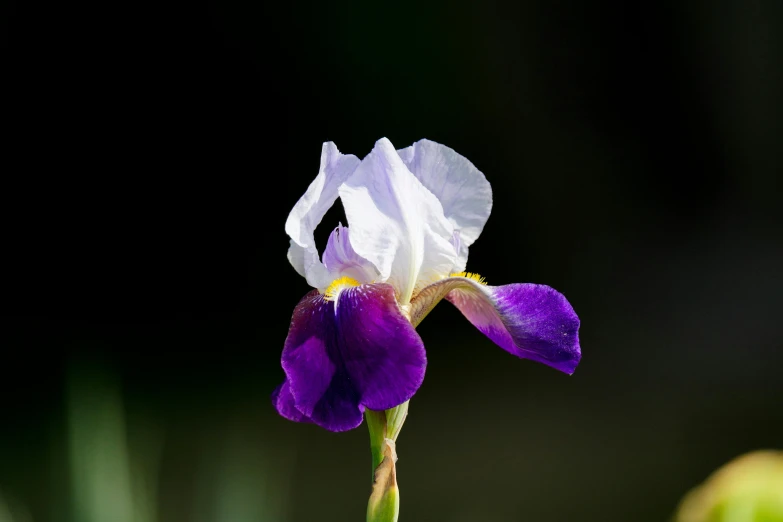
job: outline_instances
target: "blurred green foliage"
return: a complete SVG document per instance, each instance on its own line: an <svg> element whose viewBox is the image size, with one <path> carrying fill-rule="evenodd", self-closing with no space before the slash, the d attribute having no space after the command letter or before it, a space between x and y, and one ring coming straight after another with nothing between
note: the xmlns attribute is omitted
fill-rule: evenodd
<svg viewBox="0 0 783 522"><path fill-rule="evenodd" d="M676 522L783 522L783 451L757 451L737 458L711 475L706 482L688 494L681 504L676 517Z"/></svg>
<svg viewBox="0 0 783 522"><path fill-rule="evenodd" d="M166 444L164 432L147 419L136 416L130 419L123 400L120 379L105 368L97 365L81 365L70 368L66 400L67 446L67 480L56 482L70 486L61 501L51 506L28 506L58 522L159 522L188 520L194 522L284 522L288 519L290 471L280 463L291 459L284 448L274 448L261 439L254 438L254 430L229 424L217 428L218 435L208 454L188 453L190 459L199 460L190 466L178 466L186 470L183 482L190 491L180 499L159 498L158 491L171 491L178 488L161 488L161 479L165 477L161 464ZM29 510L0 489L0 522L34 522ZM169 453L176 453L176 448L168 445Z"/></svg>
<svg viewBox="0 0 783 522"><path fill-rule="evenodd" d="M323 520L360 519L368 491L362 490L369 454L365 430L335 436L303 425L290 425L269 411L261 411L254 398L247 404L223 398L216 401L220 413L208 412L202 395L196 408L166 405L163 417L152 402L126 390L118 373L94 361L71 365L66 375L64 408L59 427L53 426L47 474L30 463L34 484L32 488L6 474L0 488L0 522L289 522L309 519L319 508L297 502L293 486L309 488L318 483L323 487L316 498L325 511ZM761 451L742 456L715 472L707 481L683 498L674 522L783 522L783 451ZM412 497L430 497L430 505L413 504L401 515L404 521L428 520L429 510L449 502L421 485L441 482L433 475L418 483L414 469L426 448L402 439L405 447L404 478ZM540 520L531 501L516 509L516 513L502 514L503 505L462 513L458 510L439 520L454 521ZM507 454L489 452L490 441L477 442L483 450L476 453L462 480L467 480L479 462ZM296 452L302 447L320 456L328 447L328 465L309 460L297 463ZM348 491L356 505L347 505L340 491ZM457 477L446 481L450 488L460 483ZM298 463L307 476L296 478ZM534 459L536 452L525 451L525 460ZM524 465L541 474L534 461ZM182 407L182 415L174 417L171 412ZM502 469L501 462L495 462L492 469ZM319 450L306 441L324 445ZM493 430L493 443L499 442Z"/></svg>

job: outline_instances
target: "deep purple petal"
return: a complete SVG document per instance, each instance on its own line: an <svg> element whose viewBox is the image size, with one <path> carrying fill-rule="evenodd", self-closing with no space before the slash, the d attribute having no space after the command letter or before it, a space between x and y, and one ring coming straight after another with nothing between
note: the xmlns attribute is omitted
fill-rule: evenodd
<svg viewBox="0 0 783 522"><path fill-rule="evenodd" d="M401 313L395 298L393 287L388 284L370 284L347 289L340 294L337 307L337 315L341 344L341 353L346 369L362 399L361 403L372 410L384 410L398 405L410 399L418 389L423 380L426 366L426 354L422 340L411 324Z"/></svg>
<svg viewBox="0 0 783 522"><path fill-rule="evenodd" d="M541 362L569 374L573 373L581 357L578 333L580 322L575 312L564 296L548 286L532 284L513 284L495 287L473 284L460 287L450 292L446 298L451 302L483 333L502 348L516 356Z"/></svg>
<svg viewBox="0 0 783 522"><path fill-rule="evenodd" d="M294 398L290 391L289 383L286 379L281 385L276 388L272 394L272 402L280 415L290 420L297 422L313 422L295 407Z"/></svg>
<svg viewBox="0 0 783 522"><path fill-rule="evenodd" d="M393 288L387 284L373 284L344 289L335 301L327 301L316 290L305 296L296 307L282 357L282 363L294 402L294 408L317 424L332 431L343 431L354 428L362 422L364 406L380 410L393 407L409 399L421 385L426 365L424 347L417 333L401 313L395 300Z"/></svg>

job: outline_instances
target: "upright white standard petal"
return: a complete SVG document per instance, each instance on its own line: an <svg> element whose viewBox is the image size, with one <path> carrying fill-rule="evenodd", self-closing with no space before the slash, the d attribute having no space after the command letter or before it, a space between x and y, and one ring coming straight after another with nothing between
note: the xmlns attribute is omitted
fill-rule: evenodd
<svg viewBox="0 0 783 522"><path fill-rule="evenodd" d="M398 302L404 305L409 303L415 291L448 275L457 261L457 253L451 242L454 230L452 224L445 216L440 202L407 168L389 140L384 138L377 142L373 150L338 190L349 222L351 244L356 253L374 264L379 273L379 282L388 281L396 289Z"/></svg>
<svg viewBox="0 0 783 522"><path fill-rule="evenodd" d="M327 270L320 261L314 238L314 231L327 211L334 203L338 195L338 188L354 171L361 162L356 156L341 154L333 142L323 143L319 173L289 214L284 228L291 239L288 255L288 259L299 274L305 277L309 285L323 290L329 283Z"/></svg>
<svg viewBox="0 0 783 522"><path fill-rule="evenodd" d="M492 193L490 185L484 176L471 162L448 147L429 140L423 139L404 149L397 151L408 168L424 186L438 198L443 208L445 217L451 222L455 230L455 242L458 249L459 259L452 272L461 272L465 270L468 254L468 248L479 236L490 214L492 206Z"/></svg>

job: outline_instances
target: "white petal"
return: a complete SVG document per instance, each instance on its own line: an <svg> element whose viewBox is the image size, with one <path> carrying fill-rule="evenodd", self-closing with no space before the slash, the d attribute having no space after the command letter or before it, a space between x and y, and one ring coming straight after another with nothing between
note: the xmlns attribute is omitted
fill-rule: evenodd
<svg viewBox="0 0 783 522"><path fill-rule="evenodd" d="M314 238L314 230L328 210L334 203L338 195L338 188L354 171L361 161L353 155L342 155L333 142L323 143L319 173L289 214L284 228L291 239L291 244L288 254L288 259L297 271L306 278L310 285L317 288L323 288L330 283L323 280L328 277L326 269L320 262Z"/></svg>
<svg viewBox="0 0 783 522"><path fill-rule="evenodd" d="M306 277L305 264L305 258L307 254L306 250L291 239L287 257L289 261L294 268L302 277Z"/></svg>
<svg viewBox="0 0 783 522"><path fill-rule="evenodd" d="M373 263L380 273L379 281L387 281L395 287L399 303L407 304L416 290L449 274L458 258L452 242L453 226L445 217L440 202L407 168L388 139L378 140L373 150L340 188L339 193L350 225L351 243L356 253Z"/></svg>
<svg viewBox="0 0 783 522"><path fill-rule="evenodd" d="M378 273L374 265L356 253L352 246L350 238L350 229L340 224L332 231L322 257L323 263L328 271L331 280L345 276L350 277L363 284L373 282L378 278Z"/></svg>
<svg viewBox="0 0 783 522"><path fill-rule="evenodd" d="M439 199L446 217L452 224L458 235L459 251L459 260L453 272L463 272L467 260L468 248L479 236L490 214L492 205L492 193L490 185L484 176L471 162L448 147L429 140L420 140L411 146L398 151L401 158L411 172Z"/></svg>

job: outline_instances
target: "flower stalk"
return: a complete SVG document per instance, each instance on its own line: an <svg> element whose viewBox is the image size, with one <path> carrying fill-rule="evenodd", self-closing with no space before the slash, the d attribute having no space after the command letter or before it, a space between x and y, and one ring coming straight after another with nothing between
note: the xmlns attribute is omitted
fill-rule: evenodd
<svg viewBox="0 0 783 522"><path fill-rule="evenodd" d="M399 514L399 491L396 479L396 440L407 416L408 408L408 400L399 406L383 411L365 410L365 416L370 434L370 442L372 457L372 492L368 503L367 516L367 522L397 522Z"/></svg>

